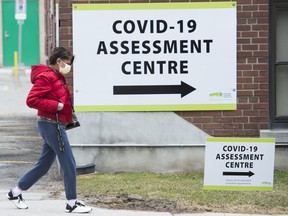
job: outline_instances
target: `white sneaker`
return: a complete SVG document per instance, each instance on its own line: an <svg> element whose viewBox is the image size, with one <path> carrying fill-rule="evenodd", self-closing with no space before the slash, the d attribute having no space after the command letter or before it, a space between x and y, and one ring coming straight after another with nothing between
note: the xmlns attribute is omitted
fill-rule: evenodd
<svg viewBox="0 0 288 216"><path fill-rule="evenodd" d="M77 200L75 204L72 208L69 204L66 205L66 209L65 212L68 213L88 213L92 211L92 208L88 207L86 207L84 203L78 201Z"/></svg>
<svg viewBox="0 0 288 216"><path fill-rule="evenodd" d="M21 194L15 197L13 197L13 194L11 190L7 195L7 198L19 209L28 209L28 206L24 203L24 199L23 199Z"/></svg>

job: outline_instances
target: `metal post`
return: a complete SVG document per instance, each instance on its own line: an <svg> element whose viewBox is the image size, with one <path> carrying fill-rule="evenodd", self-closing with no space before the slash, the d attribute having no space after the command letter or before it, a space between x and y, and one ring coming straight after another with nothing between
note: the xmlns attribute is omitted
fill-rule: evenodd
<svg viewBox="0 0 288 216"><path fill-rule="evenodd" d="M18 54L16 50L14 53L14 78L17 79L18 79L19 72L18 71Z"/></svg>
<svg viewBox="0 0 288 216"><path fill-rule="evenodd" d="M22 26L24 21L22 20L18 20L18 66L22 66L23 65L22 62Z"/></svg>

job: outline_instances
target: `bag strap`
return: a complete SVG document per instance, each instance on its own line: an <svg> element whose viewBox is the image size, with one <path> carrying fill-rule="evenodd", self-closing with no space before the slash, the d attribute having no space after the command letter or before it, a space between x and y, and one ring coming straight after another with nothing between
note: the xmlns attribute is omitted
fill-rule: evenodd
<svg viewBox="0 0 288 216"><path fill-rule="evenodd" d="M56 112L56 120L57 126L58 138L57 136L59 148L61 152L64 152L65 148L65 143L64 143L61 129L58 115L58 112Z"/></svg>
<svg viewBox="0 0 288 216"><path fill-rule="evenodd" d="M69 98L71 105L72 111L75 112L74 109L72 98L72 97L69 91L68 91L66 86L68 85L64 83L62 79L61 79L59 75L55 70L56 69L54 69L51 67L50 67L56 75L58 79L61 83L67 94Z"/></svg>

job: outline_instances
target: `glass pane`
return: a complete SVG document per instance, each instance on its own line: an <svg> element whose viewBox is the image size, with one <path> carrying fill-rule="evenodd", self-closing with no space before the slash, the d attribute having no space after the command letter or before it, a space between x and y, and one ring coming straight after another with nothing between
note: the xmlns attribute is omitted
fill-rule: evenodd
<svg viewBox="0 0 288 216"><path fill-rule="evenodd" d="M276 38L276 60L277 62L282 61L288 61L288 9L279 9L277 12L277 19Z"/></svg>
<svg viewBox="0 0 288 216"><path fill-rule="evenodd" d="M288 65L278 65L276 69L276 116L279 117L288 116Z"/></svg>

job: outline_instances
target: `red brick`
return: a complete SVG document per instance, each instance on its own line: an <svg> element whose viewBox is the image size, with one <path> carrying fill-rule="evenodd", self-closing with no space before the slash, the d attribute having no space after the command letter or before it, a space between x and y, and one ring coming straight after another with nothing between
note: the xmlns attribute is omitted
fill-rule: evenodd
<svg viewBox="0 0 288 216"><path fill-rule="evenodd" d="M267 110L259 110L259 116L261 116L265 117L269 116L269 111Z"/></svg>
<svg viewBox="0 0 288 216"><path fill-rule="evenodd" d="M268 92L269 88L269 84L267 83L262 84L264 83L260 83L260 89L265 90L267 90Z"/></svg>
<svg viewBox="0 0 288 216"><path fill-rule="evenodd" d="M217 116L221 116L221 114L222 116L221 111L204 111L206 112L202 112L202 116L213 116L213 117Z"/></svg>
<svg viewBox="0 0 288 216"><path fill-rule="evenodd" d="M252 12L252 17L268 17L269 16L269 12L267 11L262 11L260 12Z"/></svg>
<svg viewBox="0 0 288 216"><path fill-rule="evenodd" d="M250 44L251 42L251 40L246 37L247 38L238 38L237 40L237 44Z"/></svg>
<svg viewBox="0 0 288 216"><path fill-rule="evenodd" d="M238 25L237 30L238 31L240 32L245 31L251 31L252 29L251 25Z"/></svg>
<svg viewBox="0 0 288 216"><path fill-rule="evenodd" d="M243 116L259 116L259 111L257 110L244 110L243 112Z"/></svg>
<svg viewBox="0 0 288 216"><path fill-rule="evenodd" d="M254 51L253 54L253 56L257 56L260 57L258 56L264 57L262 56L267 56L270 54L266 51Z"/></svg>
<svg viewBox="0 0 288 216"><path fill-rule="evenodd" d="M261 123L259 124L260 126L259 130L260 129L261 130L268 129L269 128L269 124L267 123Z"/></svg>
<svg viewBox="0 0 288 216"><path fill-rule="evenodd" d="M252 0L252 4L263 4L268 5L269 4L269 0Z"/></svg>
<svg viewBox="0 0 288 216"><path fill-rule="evenodd" d="M237 79L238 83L253 83L253 78L247 77L243 77L245 78L239 78Z"/></svg>
<svg viewBox="0 0 288 216"><path fill-rule="evenodd" d="M234 131L232 130L214 130L214 136L219 137L229 137L234 135Z"/></svg>
<svg viewBox="0 0 288 216"><path fill-rule="evenodd" d="M250 122L267 122L267 116L265 117L252 117L248 118L250 119Z"/></svg>
<svg viewBox="0 0 288 216"><path fill-rule="evenodd" d="M253 104L253 109L268 109L269 108L269 104L265 103L260 103L262 104L258 103L260 104Z"/></svg>
<svg viewBox="0 0 288 216"><path fill-rule="evenodd" d="M209 130L214 129L212 130L218 129L222 129L222 125L220 124L213 123L209 124L204 124L202 128L206 130L209 129L207 130L211 129Z"/></svg>
<svg viewBox="0 0 288 216"><path fill-rule="evenodd" d="M268 31L268 27L269 29L268 24L264 24L260 25L259 24L257 25L253 25L252 27L252 31L259 31L257 30L262 31Z"/></svg>
<svg viewBox="0 0 288 216"><path fill-rule="evenodd" d="M239 19L244 18L251 18L252 16L252 12L239 12L238 11L237 16Z"/></svg>
<svg viewBox="0 0 288 216"><path fill-rule="evenodd" d="M238 53L237 51L237 56L240 57L245 57L250 56L248 57L252 56L252 52L250 51L239 51Z"/></svg>
<svg viewBox="0 0 288 216"><path fill-rule="evenodd" d="M258 5L243 5L242 7L242 11L258 11L259 7Z"/></svg>
<svg viewBox="0 0 288 216"><path fill-rule="evenodd" d="M262 17L257 19L258 24L269 24L269 18L267 17Z"/></svg>
<svg viewBox="0 0 288 216"><path fill-rule="evenodd" d="M252 104L242 103L238 103L237 106L238 109L241 110L250 110L254 107L253 106ZM247 98L246 99L247 101Z"/></svg>
<svg viewBox="0 0 288 216"><path fill-rule="evenodd" d="M259 124L255 123L246 123L248 124L244 124L244 129L259 129Z"/></svg>
<svg viewBox="0 0 288 216"><path fill-rule="evenodd" d="M240 25L247 24L247 23L246 19L237 19L237 25Z"/></svg>
<svg viewBox="0 0 288 216"><path fill-rule="evenodd" d="M227 123L232 122L233 118L231 117L217 117L213 118L214 122L223 123Z"/></svg>
<svg viewBox="0 0 288 216"><path fill-rule="evenodd" d="M257 24L258 20L259 19L253 18L247 20L247 24Z"/></svg>
<svg viewBox="0 0 288 216"><path fill-rule="evenodd" d="M248 119L250 118L246 117L234 117L233 120L233 122L238 122L236 123L244 122L248 122Z"/></svg>
<svg viewBox="0 0 288 216"><path fill-rule="evenodd" d="M263 37L261 38L252 38L252 43L256 43L257 44L263 43L268 44L268 38Z"/></svg>
<svg viewBox="0 0 288 216"><path fill-rule="evenodd" d="M250 90L255 89L253 90L257 89L258 89L258 84L243 84L243 88L249 90L247 89L252 89Z"/></svg>
<svg viewBox="0 0 288 216"><path fill-rule="evenodd" d="M212 121L212 117L203 117L197 118L199 117L194 117L192 121L196 123L211 123Z"/></svg>
<svg viewBox="0 0 288 216"><path fill-rule="evenodd" d="M252 0L238 0L237 3L238 5L245 4L251 4Z"/></svg>
<svg viewBox="0 0 288 216"><path fill-rule="evenodd" d="M252 69L252 65L248 64L238 64L237 67L238 70L251 70Z"/></svg>
<svg viewBox="0 0 288 216"><path fill-rule="evenodd" d="M253 70L268 70L269 69L269 65L267 64L253 64Z"/></svg>
<svg viewBox="0 0 288 216"><path fill-rule="evenodd" d="M258 62L256 57L252 57L247 59L248 60L247 63L249 64L253 63L257 63Z"/></svg>
<svg viewBox="0 0 288 216"><path fill-rule="evenodd" d="M255 50L257 51L258 49L259 51L259 46L254 44L255 45L242 45L242 50L253 50L251 51Z"/></svg>
<svg viewBox="0 0 288 216"><path fill-rule="evenodd" d="M234 111L229 111L223 112L223 116L241 116L242 115L242 111L238 110Z"/></svg>
<svg viewBox="0 0 288 216"><path fill-rule="evenodd" d="M259 130L255 129L249 129L251 130L245 129L247 130L235 130L234 132L234 136L236 136L243 137L241 136L250 137L259 137Z"/></svg>
<svg viewBox="0 0 288 216"><path fill-rule="evenodd" d="M246 77L253 77L258 76L259 72L257 71L252 70L250 71L243 71L243 76Z"/></svg>
<svg viewBox="0 0 288 216"><path fill-rule="evenodd" d="M245 97L239 97L238 100L238 104L244 103L245 104L248 102L248 98L247 97L243 98Z"/></svg>
<svg viewBox="0 0 288 216"><path fill-rule="evenodd" d="M254 80L255 83L268 83L269 82L269 78L267 77L256 77Z"/></svg>
<svg viewBox="0 0 288 216"><path fill-rule="evenodd" d="M231 124L223 124L223 129L243 129L243 124L240 124L235 123Z"/></svg>
<svg viewBox="0 0 288 216"><path fill-rule="evenodd" d="M262 11L268 11L269 9L269 5L267 4L263 5L259 5L259 10Z"/></svg>
<svg viewBox="0 0 288 216"><path fill-rule="evenodd" d="M242 32L242 37L247 38L256 38L257 37L258 39L258 34L260 34L256 31L244 31L246 32ZM251 43L250 39L249 42L250 43Z"/></svg>

